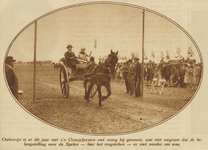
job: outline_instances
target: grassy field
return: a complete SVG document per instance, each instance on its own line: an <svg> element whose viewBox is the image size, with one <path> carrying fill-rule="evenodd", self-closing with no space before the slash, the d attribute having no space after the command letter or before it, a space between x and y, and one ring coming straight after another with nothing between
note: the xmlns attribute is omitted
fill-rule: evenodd
<svg viewBox="0 0 208 150"><path fill-rule="evenodd" d="M52 65L37 66L36 87L36 101L34 104L32 99L33 97L33 65L15 65L14 69L19 79L19 89L25 92L19 98L19 102L30 112L42 120L60 128L78 132L100 134L112 134L140 130L158 123L170 117L180 110L188 102L195 92L195 90L188 90L184 88L166 87L162 95L157 95L149 94L146 86L144 89L144 96L141 98L136 98L125 93L125 87L124 83L119 83L115 81L111 82L112 95L106 100L102 102L103 106L99 108L98 101L98 96L96 95L92 98L90 103L83 99L84 93L84 89L81 81L76 81L70 82L70 95L68 99L63 98L60 88L59 79L59 74L58 70L54 70ZM103 93L106 93L105 89L102 89Z"/></svg>

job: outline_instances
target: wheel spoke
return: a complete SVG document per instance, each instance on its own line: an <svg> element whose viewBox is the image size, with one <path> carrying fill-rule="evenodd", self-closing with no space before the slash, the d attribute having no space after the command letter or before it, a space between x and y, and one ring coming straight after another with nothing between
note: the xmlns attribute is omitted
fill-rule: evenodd
<svg viewBox="0 0 208 150"><path fill-rule="evenodd" d="M61 90L63 97L68 98L69 94L69 85L68 81L69 83L67 76L67 70L64 70L66 69L62 66L60 69L59 78L60 76L60 84Z"/></svg>

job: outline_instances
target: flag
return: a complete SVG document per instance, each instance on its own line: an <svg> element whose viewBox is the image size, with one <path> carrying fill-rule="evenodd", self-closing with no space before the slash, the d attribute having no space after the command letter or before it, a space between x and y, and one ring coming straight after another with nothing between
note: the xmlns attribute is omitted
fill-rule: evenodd
<svg viewBox="0 0 208 150"><path fill-rule="evenodd" d="M95 39L94 47L96 50L97 44L97 40Z"/></svg>

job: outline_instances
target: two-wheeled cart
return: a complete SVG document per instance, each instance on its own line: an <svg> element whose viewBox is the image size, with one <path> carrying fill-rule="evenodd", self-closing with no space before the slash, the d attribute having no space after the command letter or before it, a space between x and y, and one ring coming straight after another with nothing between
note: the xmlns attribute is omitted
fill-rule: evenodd
<svg viewBox="0 0 208 150"><path fill-rule="evenodd" d="M80 64L79 63L76 67L76 71L74 72L77 72L76 75L73 76L72 73L72 69L68 67L62 62L60 62L60 66L59 75L61 91L64 98L68 98L69 96L70 87L70 83L73 81L79 81L77 80L84 81L85 78L89 75L88 73L84 73L84 69L87 65L86 63ZM97 90L97 86L95 85L94 85L91 90L90 94L90 98L91 98L96 94ZM91 85L89 84L91 83L87 83L87 86Z"/></svg>

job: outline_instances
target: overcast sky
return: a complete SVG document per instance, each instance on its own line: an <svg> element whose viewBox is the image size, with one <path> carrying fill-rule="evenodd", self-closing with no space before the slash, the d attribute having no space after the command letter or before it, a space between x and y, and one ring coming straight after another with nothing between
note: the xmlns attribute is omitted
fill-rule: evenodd
<svg viewBox="0 0 208 150"><path fill-rule="evenodd" d="M77 56L81 47L85 47L88 54L91 50L93 55L97 60L99 56L106 56L112 48L115 51L119 51L119 55L131 58L131 52L138 53L141 59L142 53L142 10L137 8L127 6L107 4L94 4L92 5L86 5L65 9L51 14L37 21L37 60L49 60L58 61L63 55L65 51L67 51L66 47L69 43L73 45L73 50ZM157 59L163 50L165 56L168 49L172 59L176 54L177 47L181 49L181 54L186 58L188 47L191 46L194 52L194 58L199 62L199 56L192 42L182 30L169 21L155 14L145 11L145 52L148 58L151 58L151 52L154 51ZM34 23L20 34L14 42L9 52L16 60L27 61L33 61L34 41ZM94 47L95 38L97 41L97 45L96 50Z"/></svg>

